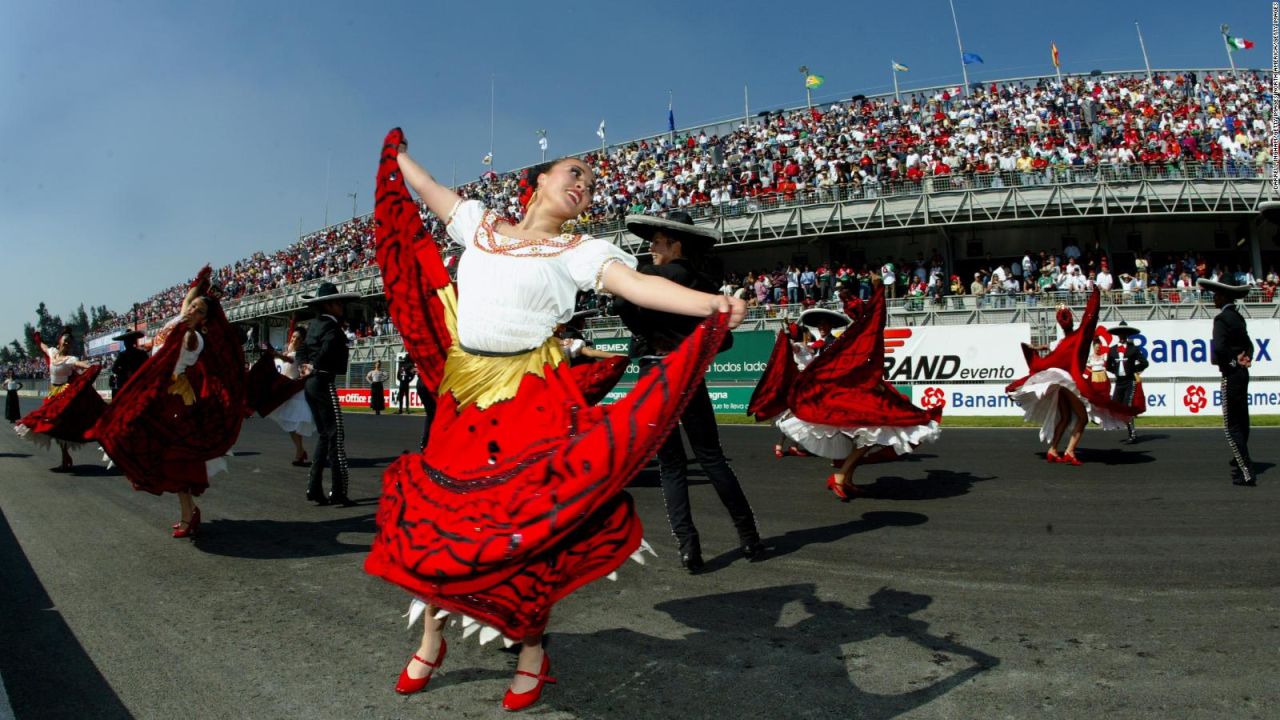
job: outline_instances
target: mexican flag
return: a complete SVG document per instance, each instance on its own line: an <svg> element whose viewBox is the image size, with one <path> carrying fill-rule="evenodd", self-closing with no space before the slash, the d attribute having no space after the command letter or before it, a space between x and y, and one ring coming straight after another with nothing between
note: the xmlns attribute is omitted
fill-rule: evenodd
<svg viewBox="0 0 1280 720"><path fill-rule="evenodd" d="M1230 51L1250 49L1254 47L1255 43L1246 39L1227 36L1226 41Z"/></svg>

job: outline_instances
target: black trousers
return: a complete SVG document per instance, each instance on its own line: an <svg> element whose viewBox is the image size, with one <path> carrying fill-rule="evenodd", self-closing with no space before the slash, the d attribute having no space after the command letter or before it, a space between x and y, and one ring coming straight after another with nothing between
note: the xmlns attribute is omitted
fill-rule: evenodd
<svg viewBox="0 0 1280 720"><path fill-rule="evenodd" d="M1244 368L1236 368L1222 377L1221 389L1224 427L1229 446L1237 466L1237 470L1245 481L1254 481L1253 469L1248 447L1250 424L1248 398L1249 372Z"/></svg>
<svg viewBox="0 0 1280 720"><path fill-rule="evenodd" d="M692 390L692 397L681 417L681 421L664 442L657 454L664 500L671 527L681 552L700 552L699 535L694 523L690 506L686 455L680 429L684 429L695 457L704 470L731 519L743 546L760 541L754 515L736 476L726 459L720 443L713 407L704 381Z"/></svg>
<svg viewBox="0 0 1280 720"><path fill-rule="evenodd" d="M410 383L408 382L400 382L398 389L398 410L402 412L407 411L412 411L409 405Z"/></svg>
<svg viewBox="0 0 1280 720"><path fill-rule="evenodd" d="M345 447L343 418L332 374L317 372L307 378L304 387L304 394L313 415L317 431L317 441L313 456L308 493L317 496L323 496L322 475L326 466L331 468L331 497L346 498L348 489L348 463Z"/></svg>
<svg viewBox="0 0 1280 720"><path fill-rule="evenodd" d="M1125 376L1119 377L1114 382L1112 400L1131 407L1134 403L1136 384L1133 376ZM1126 425L1130 436L1134 435L1135 429L1135 422L1131 418Z"/></svg>

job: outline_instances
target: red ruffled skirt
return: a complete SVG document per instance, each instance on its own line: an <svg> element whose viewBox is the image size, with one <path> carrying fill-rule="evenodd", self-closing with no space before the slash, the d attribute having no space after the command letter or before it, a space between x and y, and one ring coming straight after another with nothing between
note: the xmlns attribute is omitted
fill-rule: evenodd
<svg viewBox="0 0 1280 720"><path fill-rule="evenodd" d="M101 371L101 365L93 365L87 370L77 375L65 385L52 388L50 394L40 406L20 419L14 428L19 436L46 448L52 439L71 446L83 444L88 439L84 436L99 420L108 405L92 386Z"/></svg>
<svg viewBox="0 0 1280 720"><path fill-rule="evenodd" d="M183 344L176 338L147 360L121 390L88 436L99 441L108 456L125 474L135 489L158 495L167 492L188 492L200 496L208 486L209 476L226 467L223 458L235 443L246 412L244 363L239 341L219 308L213 307L205 324L205 347L197 362L176 378L171 374Z"/></svg>
<svg viewBox="0 0 1280 720"><path fill-rule="evenodd" d="M614 571L640 546L643 532L630 497L622 490L669 435L727 330L724 318L709 319L617 404L600 407L590 405L568 363L544 370L545 377L525 375L514 397L483 409L473 404L460 407L448 391L440 397L425 452L402 457L386 471L378 516L379 530L364 569L397 584L435 606L472 617L515 640L542 632L553 604L577 588Z"/></svg>

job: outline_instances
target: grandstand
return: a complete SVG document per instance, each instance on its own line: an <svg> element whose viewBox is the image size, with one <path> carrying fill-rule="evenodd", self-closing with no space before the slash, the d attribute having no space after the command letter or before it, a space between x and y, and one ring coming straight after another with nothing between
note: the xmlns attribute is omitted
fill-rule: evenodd
<svg viewBox="0 0 1280 720"><path fill-rule="evenodd" d="M904 92L900 105L891 94L855 98L818 107L781 110L622 143L580 155L598 171L595 202L578 226L640 255L645 248L621 226L624 214L683 209L725 234L720 254L730 279L725 292L751 291L749 278L765 274L773 285L788 266L810 267L844 279L857 293L890 262L898 272L890 323L899 326L1026 323L1036 341L1049 334L1057 302L1081 303L1092 272L1113 276L1104 321L1208 317L1188 282L1199 276L1239 273L1259 286L1248 308L1253 317L1278 317L1268 276L1280 262L1276 231L1258 220L1258 206L1277 197L1269 181L1275 163L1266 143L1271 111L1267 75L1256 70L1176 69L1075 76L1018 78L974 85L966 97L954 85ZM368 300L353 313L352 387L376 358L390 362L402 348L389 323L373 252L373 217L363 216L304 236L282 251L258 254L215 271L215 281L226 289L228 317L279 346L291 315L304 309L300 298L324 277ZM518 218L518 171L484 177L457 190ZM797 302L778 301L771 289L765 302L754 301L743 332L769 330L800 311ZM152 327L174 313L182 288L177 285L135 306L126 324ZM1025 254L1032 257L1032 274L1053 268L1049 287L1006 286ZM613 340L626 332L608 315L591 321L589 334ZM1078 259L1082 286L1062 278L1067 259ZM828 280L810 300L831 303L836 284ZM1142 287L1120 284L1121 272L1142 277ZM423 210L424 218L442 239L438 221ZM970 279L982 285L982 297L974 296ZM950 277L966 294L950 294Z"/></svg>

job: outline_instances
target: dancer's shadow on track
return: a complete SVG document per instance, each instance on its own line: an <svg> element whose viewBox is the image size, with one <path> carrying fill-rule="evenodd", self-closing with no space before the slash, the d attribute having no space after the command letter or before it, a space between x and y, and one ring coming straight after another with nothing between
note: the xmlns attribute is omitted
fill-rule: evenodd
<svg viewBox="0 0 1280 720"><path fill-rule="evenodd" d="M834 525L787 531L783 534L761 539L767 550L764 562L796 552L809 545L833 543L848 537L886 527L896 526L901 527L920 525L928 522L928 516L919 513L891 511L870 511L862 514L860 518ZM713 572L726 567L741 556L740 550L734 549L709 559L704 566L703 573Z"/></svg>
<svg viewBox="0 0 1280 720"><path fill-rule="evenodd" d="M13 534L4 516L0 511L0 577L4 577L4 589L0 594L0 652L0 665L10 705L18 718L92 717L107 720L128 720L132 717L74 634L49 596ZM15 717L0 710L0 716Z"/></svg>
<svg viewBox="0 0 1280 720"><path fill-rule="evenodd" d="M360 469L386 467L399 458L400 454L395 456L371 458L348 457L348 467Z"/></svg>
<svg viewBox="0 0 1280 720"><path fill-rule="evenodd" d="M1083 463L1099 463L1110 466L1123 466L1150 463L1155 461L1148 451L1128 449L1126 445L1119 448L1077 448L1077 455Z"/></svg>
<svg viewBox="0 0 1280 720"><path fill-rule="evenodd" d="M934 601L930 596L883 588L869 595L863 608L819 597L813 584L796 584L666 601L655 607L690 629L682 639L659 638L629 630L608 630L586 635L554 634L562 676L573 677L544 696L543 703L587 716L636 718L705 717L756 718L798 717L807 713L835 718L888 719L921 707L1001 663L1000 659L961 643L946 628L934 632L927 621L914 617ZM887 648L893 652L892 659L882 657Z"/></svg>
<svg viewBox="0 0 1280 720"><path fill-rule="evenodd" d="M891 500L931 500L949 498L967 494L975 483L996 479L996 476L980 477L967 472L959 472L947 470L929 470L924 478L910 479L898 476L886 476L877 478L874 483L857 486L861 497ZM872 472L870 469L861 472Z"/></svg>
<svg viewBox="0 0 1280 720"><path fill-rule="evenodd" d="M26 458L31 457L31 453L0 453L0 459L7 458Z"/></svg>
<svg viewBox="0 0 1280 720"><path fill-rule="evenodd" d="M217 555L255 559L296 559L368 552L372 535L376 530L373 513L354 517L336 518L314 521L246 520L210 519L203 523L194 544L201 551ZM370 539L341 538L342 534L368 534ZM325 508L316 512L335 512L331 509Z"/></svg>
<svg viewBox="0 0 1280 720"><path fill-rule="evenodd" d="M123 477L123 473L118 467L114 466L108 467L102 464L76 464L67 475L79 478L104 477L109 477L116 478Z"/></svg>
<svg viewBox="0 0 1280 720"><path fill-rule="evenodd" d="M1169 439L1169 434L1157 434L1139 433L1134 441L1129 445L1140 445L1156 441Z"/></svg>

